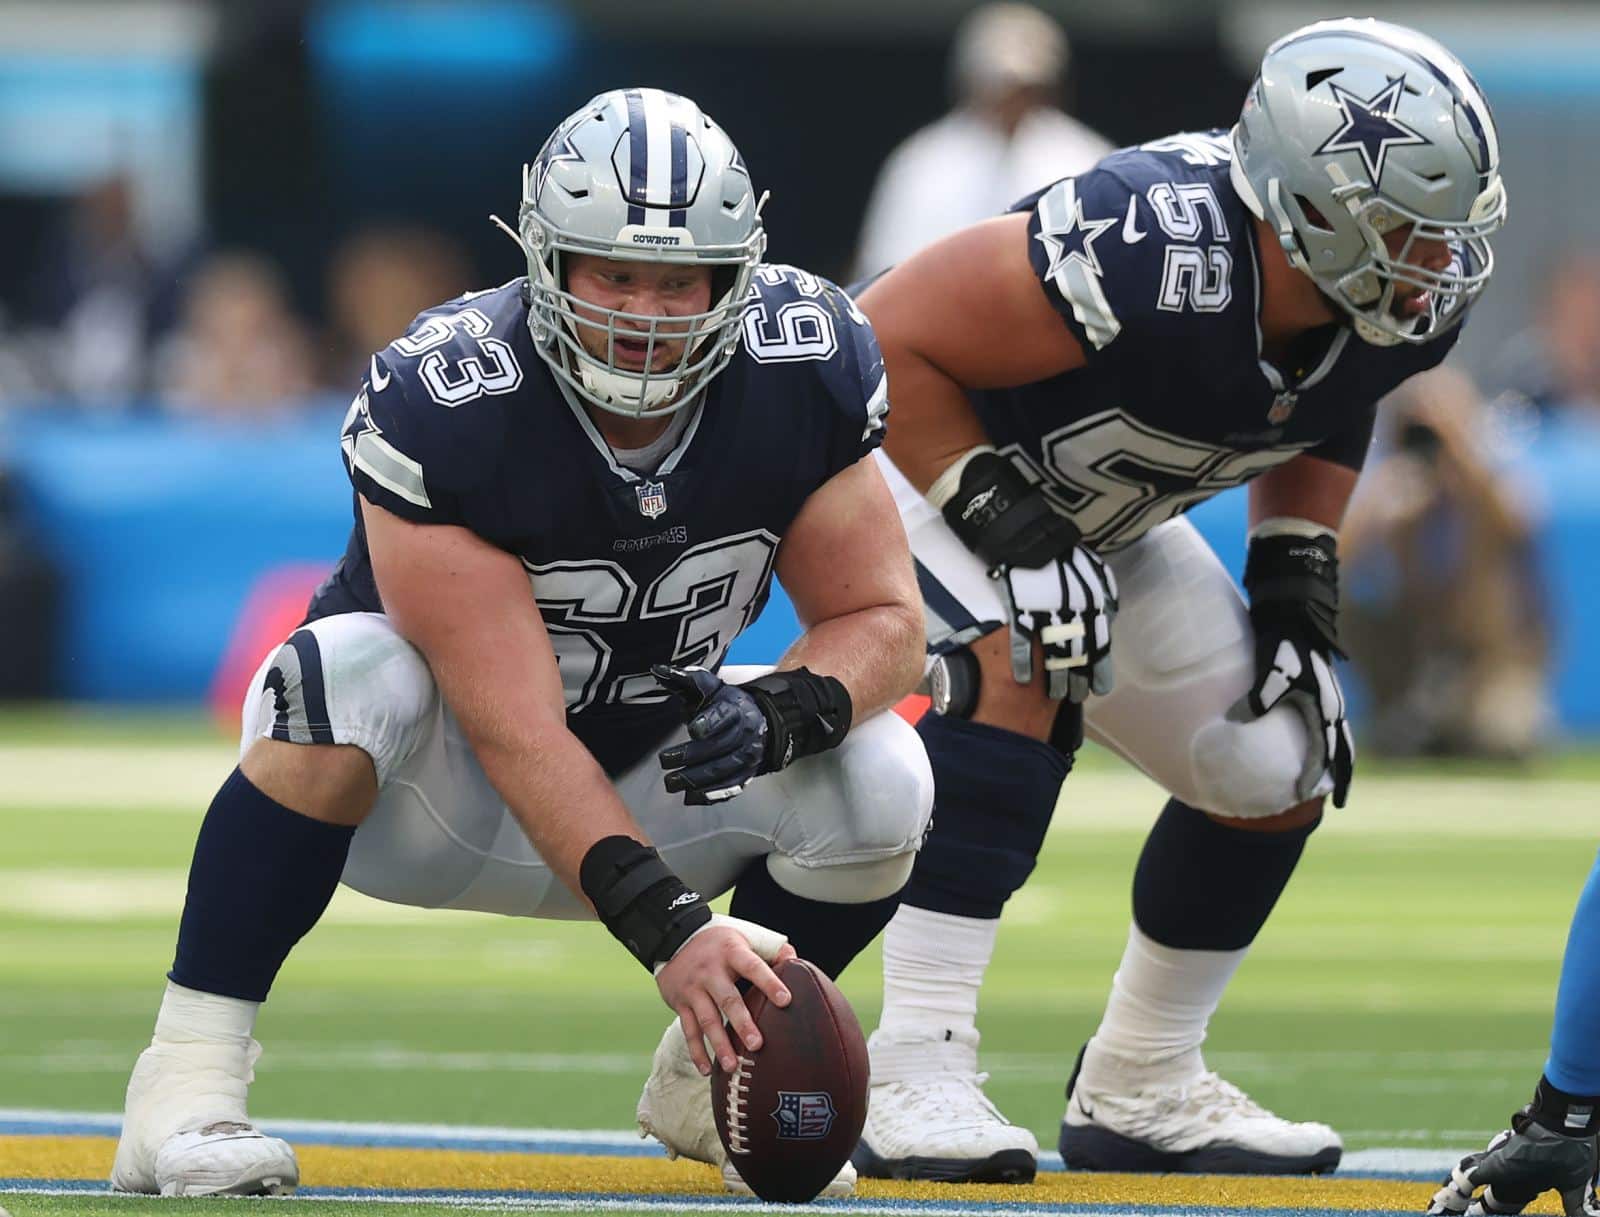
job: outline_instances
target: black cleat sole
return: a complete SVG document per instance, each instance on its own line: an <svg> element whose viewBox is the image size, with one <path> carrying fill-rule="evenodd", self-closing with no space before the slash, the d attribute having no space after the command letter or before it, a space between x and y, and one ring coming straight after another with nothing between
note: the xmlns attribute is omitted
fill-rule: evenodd
<svg viewBox="0 0 1600 1217"><path fill-rule="evenodd" d="M1038 1167L1035 1156L1022 1149L1004 1150L981 1159L965 1159L916 1156L892 1160L881 1158L865 1141L860 1141L852 1157L852 1163L862 1177L911 1181L957 1183L1024 1184L1033 1182Z"/></svg>
<svg viewBox="0 0 1600 1217"><path fill-rule="evenodd" d="M1342 1148L1330 1145L1309 1155L1274 1155L1230 1145L1210 1146L1182 1153L1171 1153L1100 1127L1061 1123L1058 1147L1066 1167L1073 1170L1137 1173L1177 1173L1271 1175L1320 1174L1334 1170L1341 1160Z"/></svg>

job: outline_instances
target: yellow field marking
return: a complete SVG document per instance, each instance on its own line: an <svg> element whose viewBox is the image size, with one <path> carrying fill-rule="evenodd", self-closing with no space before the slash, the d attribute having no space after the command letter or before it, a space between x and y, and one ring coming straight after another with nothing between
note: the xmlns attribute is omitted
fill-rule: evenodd
<svg viewBox="0 0 1600 1217"><path fill-rule="evenodd" d="M649 1158L359 1147L301 1146L302 1186L624 1194L723 1194L720 1173L705 1164ZM1339 1178L1089 1174L1045 1172L1030 1186L916 1184L862 1179L857 1193L864 1199L1012 1202L1020 1204L1130 1205L1160 1207L1422 1211L1435 1188L1427 1183ZM111 1138L0 1136L0 1177L36 1179L103 1179L109 1172L116 1144ZM1553 1214L1561 1212L1552 1194L1529 1206L1528 1213Z"/></svg>

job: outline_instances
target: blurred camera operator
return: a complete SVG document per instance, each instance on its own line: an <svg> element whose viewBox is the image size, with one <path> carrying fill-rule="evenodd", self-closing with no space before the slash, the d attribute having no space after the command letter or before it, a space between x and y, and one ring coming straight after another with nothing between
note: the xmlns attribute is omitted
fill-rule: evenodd
<svg viewBox="0 0 1600 1217"><path fill-rule="evenodd" d="M1546 683L1549 642L1545 598L1533 541L1534 512L1515 484L1490 456L1483 441L1486 414L1474 385L1458 371L1444 367L1416 378L1389 398L1390 447L1365 477L1351 505L1341 542L1351 579L1343 626L1351 658L1375 699L1372 746L1391 753L1527 757L1537 746L1549 716Z"/></svg>

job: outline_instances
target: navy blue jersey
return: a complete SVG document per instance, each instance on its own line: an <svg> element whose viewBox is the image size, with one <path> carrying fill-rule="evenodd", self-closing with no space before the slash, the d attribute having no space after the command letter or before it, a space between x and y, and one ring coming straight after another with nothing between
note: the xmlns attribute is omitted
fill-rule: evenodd
<svg viewBox="0 0 1600 1217"><path fill-rule="evenodd" d="M882 360L870 328L844 291L792 267L759 268L738 354L707 388L697 413L656 469L644 475L619 465L582 406L564 394L531 342L521 280L425 311L402 337L376 356L341 434L345 462L358 496L413 522L461 526L521 559L559 661L571 729L613 775L647 752L682 719L648 673L654 663L719 665L732 641L757 616L767 599L779 542L811 493L881 443L887 404ZM357 501L355 528L340 566L312 602L311 618L349 611L381 611Z"/></svg>
<svg viewBox="0 0 1600 1217"><path fill-rule="evenodd" d="M1096 548L1117 549L1190 506L1305 452L1359 469L1366 455L1378 400L1413 374L1438 364L1456 340L1456 330L1424 345L1373 346L1342 325L1311 332L1296 345L1302 366L1280 370L1261 359L1261 280L1255 220L1229 183L1231 147L1224 131L1181 135L1118 151L1084 174L1063 180L1016 204L1015 211L1029 210L1028 254L1044 291L1085 354L1087 366L1020 388L972 392L972 403L995 444L1024 463Z"/></svg>

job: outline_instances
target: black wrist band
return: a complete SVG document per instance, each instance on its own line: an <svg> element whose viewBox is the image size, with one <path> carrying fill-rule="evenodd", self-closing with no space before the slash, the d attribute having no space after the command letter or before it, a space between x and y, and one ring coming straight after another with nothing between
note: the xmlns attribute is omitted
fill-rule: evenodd
<svg viewBox="0 0 1600 1217"><path fill-rule="evenodd" d="M1081 531L1069 520L1055 511L1038 487L1030 483L1009 459L991 451L972 456L963 468L957 491L942 507L942 516L964 545L991 566L1006 565L1035 568L1071 551L1082 539Z"/></svg>
<svg viewBox="0 0 1600 1217"><path fill-rule="evenodd" d="M1338 592L1338 563L1335 538L1330 532L1314 537L1279 535L1251 539L1243 581L1250 598L1250 614L1259 631L1263 626L1305 632L1318 647L1342 657L1337 634Z"/></svg>
<svg viewBox="0 0 1600 1217"><path fill-rule="evenodd" d="M598 840L586 853L580 865L579 883L605 927L652 973L658 964L667 962L688 937L711 919L711 911L705 900L686 885L663 862L654 848L620 834Z"/></svg>
<svg viewBox="0 0 1600 1217"><path fill-rule="evenodd" d="M852 724L853 706L844 684L832 676L819 676L802 667L768 674L738 686L753 697L769 722L763 772L777 772L801 757L835 748L844 738Z"/></svg>
<svg viewBox="0 0 1600 1217"><path fill-rule="evenodd" d="M1600 1129L1600 1096L1582 1096L1563 1091L1541 1076L1532 1102L1526 1110L1530 1118L1551 1131L1561 1135L1576 1138L1594 1136Z"/></svg>

